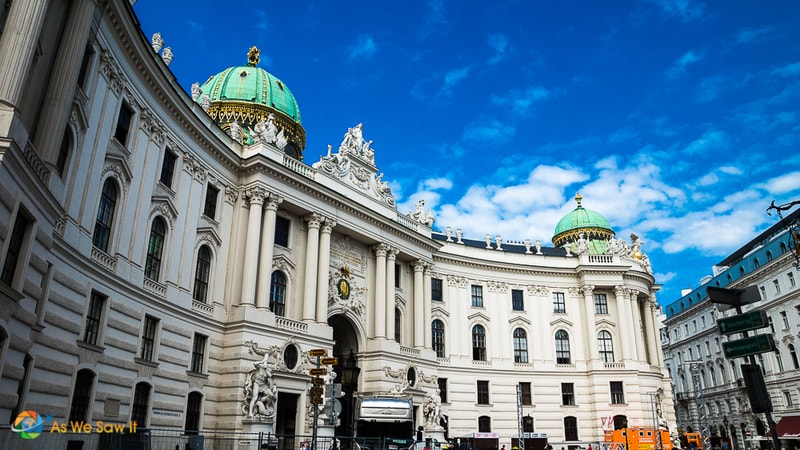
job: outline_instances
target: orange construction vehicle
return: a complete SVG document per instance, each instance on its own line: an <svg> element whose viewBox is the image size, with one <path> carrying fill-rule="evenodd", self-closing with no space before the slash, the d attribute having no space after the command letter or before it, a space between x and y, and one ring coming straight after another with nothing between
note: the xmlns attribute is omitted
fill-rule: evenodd
<svg viewBox="0 0 800 450"><path fill-rule="evenodd" d="M608 430L604 433L605 443L610 450L673 450L673 447L668 430L654 430L653 428L639 427L631 427L615 430Z"/></svg>

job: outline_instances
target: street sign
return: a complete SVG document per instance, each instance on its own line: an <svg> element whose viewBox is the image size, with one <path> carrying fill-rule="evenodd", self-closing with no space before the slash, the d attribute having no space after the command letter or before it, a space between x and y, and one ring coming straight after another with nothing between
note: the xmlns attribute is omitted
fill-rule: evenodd
<svg viewBox="0 0 800 450"><path fill-rule="evenodd" d="M322 357L327 356L327 350L325 349L313 349L308 351L308 355L312 357Z"/></svg>
<svg viewBox="0 0 800 450"><path fill-rule="evenodd" d="M324 378L319 377L315 377L313 378L312 379L312 383L315 385L321 385L325 384L325 382Z"/></svg>
<svg viewBox="0 0 800 450"><path fill-rule="evenodd" d="M334 417L338 417L342 410L342 406L341 402L337 399L333 399L325 403L324 412L329 418Z"/></svg>
<svg viewBox="0 0 800 450"><path fill-rule="evenodd" d="M342 389L342 383L333 383L331 384L326 384L325 386L327 393L327 397L340 398L344 396Z"/></svg>
<svg viewBox="0 0 800 450"><path fill-rule="evenodd" d="M312 391L314 395L318 396L322 396L324 392L324 390L323 388L319 386L315 386Z"/></svg>
<svg viewBox="0 0 800 450"><path fill-rule="evenodd" d="M313 397L312 399L312 403L316 405L320 405L324 403L324 400L320 397Z"/></svg>
<svg viewBox="0 0 800 450"><path fill-rule="evenodd" d="M746 356L775 350L775 344L771 334L762 334L722 343L722 347L726 358L733 358Z"/></svg>
<svg viewBox="0 0 800 450"><path fill-rule="evenodd" d="M325 368L312 368L310 369L309 370L309 374L315 376L322 375L326 375L327 373L327 369Z"/></svg>
<svg viewBox="0 0 800 450"><path fill-rule="evenodd" d="M720 311L724 311L732 307L739 307L743 305L754 303L761 300L760 294L756 286L749 286L744 289L730 289L708 286L706 289L710 301L718 305L726 305L717 307Z"/></svg>
<svg viewBox="0 0 800 450"><path fill-rule="evenodd" d="M766 312L762 311L751 311L746 313L730 317L721 318L717 320L717 325L720 332L725 335L762 328L769 326Z"/></svg>
<svg viewBox="0 0 800 450"><path fill-rule="evenodd" d="M324 365L337 365L338 363L338 357L325 357L327 358L322 358L320 362Z"/></svg>

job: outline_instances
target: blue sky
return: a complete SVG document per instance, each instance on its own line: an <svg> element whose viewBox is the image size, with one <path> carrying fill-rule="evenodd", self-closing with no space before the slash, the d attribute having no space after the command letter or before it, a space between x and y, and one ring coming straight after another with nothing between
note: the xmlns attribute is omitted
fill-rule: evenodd
<svg viewBox="0 0 800 450"><path fill-rule="evenodd" d="M626 1L442 0L391 2L363 1L138 1L134 7L146 37L160 31L176 57L169 67L184 90L233 65L244 65L251 45L261 48L261 66L282 80L297 97L307 137L305 161L310 164L326 153L328 144L337 147L348 128L362 122L365 139L374 141L376 163L405 213L421 198L435 211L434 229L461 228L466 237L480 239L487 233L509 240L539 239L549 243L557 221L576 206L573 197L580 191L584 206L606 216L621 239L640 235L661 288L659 303L669 304L711 271L711 266L778 220L764 213L771 200L783 203L800 197L800 1L752 1L636 0Z"/></svg>

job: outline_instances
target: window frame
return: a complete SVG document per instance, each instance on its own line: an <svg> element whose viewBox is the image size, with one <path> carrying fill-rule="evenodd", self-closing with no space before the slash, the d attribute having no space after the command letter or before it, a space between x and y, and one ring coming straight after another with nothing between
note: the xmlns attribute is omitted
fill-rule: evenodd
<svg viewBox="0 0 800 450"><path fill-rule="evenodd" d="M192 296L193 300L205 304L209 304L208 297L211 276L213 253L208 245L200 245L196 258L194 283L193 287ZM207 258L205 257L207 253Z"/></svg>
<svg viewBox="0 0 800 450"><path fill-rule="evenodd" d="M159 182L166 187L172 189L174 180L175 170L179 156L168 147L167 147L162 158L161 170L159 177Z"/></svg>
<svg viewBox="0 0 800 450"><path fill-rule="evenodd" d="M443 280L440 278L431 278L431 301L443 301Z"/></svg>
<svg viewBox="0 0 800 450"><path fill-rule="evenodd" d="M135 115L135 112L128 102L127 100L123 100L117 115L117 119L114 131L113 138L121 145L126 148L131 135L131 131L133 128L133 123Z"/></svg>
<svg viewBox="0 0 800 450"><path fill-rule="evenodd" d="M558 329L555 334L556 358L556 364L571 364L571 354L569 338L569 334L563 329Z"/></svg>
<svg viewBox="0 0 800 450"><path fill-rule="evenodd" d="M200 333L195 333L193 338L189 370L189 372L203 374L206 367L206 358L208 351L208 336Z"/></svg>
<svg viewBox="0 0 800 450"><path fill-rule="evenodd" d="M130 408L130 423L136 423L136 427L146 428L149 424L150 409L153 391L153 387L149 382L141 381L135 384ZM146 390L140 390L140 387L146 387Z"/></svg>
<svg viewBox="0 0 800 450"><path fill-rule="evenodd" d="M520 388L520 397L521 404L525 406L529 406L533 405L532 399L532 395L531 382L519 382L518 384Z"/></svg>
<svg viewBox="0 0 800 450"><path fill-rule="evenodd" d="M71 422L75 421L84 422L91 416L94 393L97 374L88 368L84 368L77 371L72 388L71 393L70 406L67 420Z"/></svg>
<svg viewBox="0 0 800 450"><path fill-rule="evenodd" d="M483 300L483 294L482 285L476 285L472 284L471 287L471 306L480 308L484 307Z"/></svg>
<svg viewBox="0 0 800 450"><path fill-rule="evenodd" d="M0 271L0 281L15 290L21 290L24 278L24 273L29 261L32 239L35 233L36 221L21 205L18 205L13 225L6 239L3 260L2 271Z"/></svg>
<svg viewBox="0 0 800 450"><path fill-rule="evenodd" d="M204 200L203 215L208 218L212 220L216 220L218 206L218 202L220 193L220 189L210 183L206 185L206 191Z"/></svg>
<svg viewBox="0 0 800 450"><path fill-rule="evenodd" d="M611 404L621 405L625 404L624 386L622 381L609 381L609 390L610 394Z"/></svg>
<svg viewBox="0 0 800 450"><path fill-rule="evenodd" d="M512 311L524 311L524 294L522 290L518 289L511 289L511 295Z"/></svg>
<svg viewBox="0 0 800 450"><path fill-rule="evenodd" d="M431 322L432 338L432 348L436 353L437 358L442 358L446 357L445 348L445 338L444 334L445 330L444 322L439 319L435 319ZM439 325L437 328L437 324Z"/></svg>
<svg viewBox="0 0 800 450"><path fill-rule="evenodd" d="M87 303L82 330L80 342L93 346L102 347L106 318L107 306L109 302L109 297L97 291L92 290Z"/></svg>
<svg viewBox="0 0 800 450"><path fill-rule="evenodd" d="M524 328L518 327L513 330L512 334L514 355L514 363L525 364L529 363L528 356L528 352L527 333Z"/></svg>
<svg viewBox="0 0 800 450"><path fill-rule="evenodd" d="M281 270L276 270L271 274L270 279L269 302L269 309L277 316L285 317L286 309L286 296L288 289L288 278Z"/></svg>
<svg viewBox="0 0 800 450"><path fill-rule="evenodd" d="M613 342L613 338L611 334L608 330L600 330L597 337L598 349L600 358L604 363L608 363L615 362L614 355Z"/></svg>
<svg viewBox="0 0 800 450"><path fill-rule="evenodd" d="M157 348L160 326L160 319L146 314L142 322L142 328L139 347L138 358L145 361L149 361L153 362L157 360Z"/></svg>
<svg viewBox="0 0 800 450"><path fill-rule="evenodd" d="M576 404L574 385L574 383L563 383L562 381L561 386L562 406L575 406Z"/></svg>
<svg viewBox="0 0 800 450"><path fill-rule="evenodd" d="M98 205L97 212L95 216L95 224L92 237L92 243L93 247L107 254L110 253L109 248L112 238L117 205L120 189L113 177L109 177L104 180Z"/></svg>
<svg viewBox="0 0 800 450"><path fill-rule="evenodd" d="M609 314L608 309L608 301L606 293L594 293L595 314L600 314L605 315Z"/></svg>
<svg viewBox="0 0 800 450"><path fill-rule="evenodd" d="M291 219L278 215L276 215L275 230L273 244L288 248L290 243L291 225Z"/></svg>
<svg viewBox="0 0 800 450"><path fill-rule="evenodd" d="M553 306L553 313L558 314L566 314L566 298L564 292L552 292Z"/></svg>
<svg viewBox="0 0 800 450"><path fill-rule="evenodd" d="M160 278L164 253L164 249L166 246L166 241L168 225L162 216L157 216L152 220L151 224L144 268L144 277L155 282L160 282Z"/></svg>
<svg viewBox="0 0 800 450"><path fill-rule="evenodd" d="M477 324L472 327L471 335L472 337L473 361L487 361L486 344L486 331L484 326Z"/></svg>
<svg viewBox="0 0 800 450"><path fill-rule="evenodd" d="M490 405L490 386L488 380L476 380L476 404L481 405Z"/></svg>
<svg viewBox="0 0 800 450"><path fill-rule="evenodd" d="M579 441L578 429L577 418L573 416L564 417L564 431L565 441Z"/></svg>

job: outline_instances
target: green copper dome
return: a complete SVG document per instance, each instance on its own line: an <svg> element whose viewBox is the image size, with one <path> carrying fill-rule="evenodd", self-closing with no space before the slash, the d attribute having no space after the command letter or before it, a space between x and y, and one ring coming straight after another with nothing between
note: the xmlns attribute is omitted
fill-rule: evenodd
<svg viewBox="0 0 800 450"><path fill-rule="evenodd" d="M580 239L581 235L590 242L590 253L600 254L605 253L606 246L604 241L616 235L607 219L599 213L584 208L581 204L582 196L578 194L574 197L578 205L575 209L563 217L558 223L555 229L552 241L556 247L560 247L568 243L572 243L576 242Z"/></svg>
<svg viewBox="0 0 800 450"><path fill-rule="evenodd" d="M259 50L253 46L248 53L248 65L230 67L217 74L210 77L200 88L202 95L197 99L197 103L203 103L206 94L211 103L207 113L227 132L231 122L237 122L245 133L245 144L252 144L252 138L249 132L259 121L266 120L271 112L274 116L275 122L279 129L283 129L289 143L295 148L287 149L287 153L297 153L293 155L302 159L301 154L305 144L305 133L302 127L298 103L289 88L279 79L265 70L257 66L260 60Z"/></svg>

